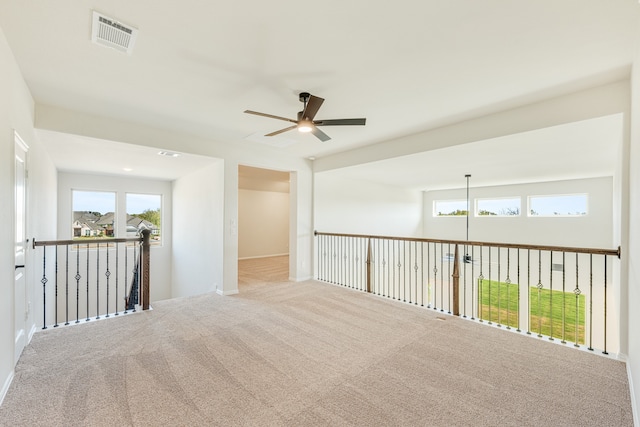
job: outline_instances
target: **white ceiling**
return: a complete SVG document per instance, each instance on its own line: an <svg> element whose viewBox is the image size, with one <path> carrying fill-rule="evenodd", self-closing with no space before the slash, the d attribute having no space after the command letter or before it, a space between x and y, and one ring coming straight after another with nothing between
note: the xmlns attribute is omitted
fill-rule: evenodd
<svg viewBox="0 0 640 427"><path fill-rule="evenodd" d="M0 24L36 103L191 134L223 143L265 144L259 136L286 126L286 122L243 114L245 108L293 118L301 106L297 94L304 90L326 99L316 118L367 117L366 127L323 127L333 140L323 144L310 135L287 132L269 147L276 153L315 158L392 139L565 92L624 78L635 55L640 8L636 0L482 0L373 2L361 0L326 0L320 5L307 5L293 0L220 2L184 1L97 1L79 0L29 1L0 1ZM90 43L92 10L99 11L140 29L132 56ZM149 154L131 146L131 151L110 159L114 168L128 167L115 161L130 158L133 170L156 178L159 171L178 176L163 163L149 164ZM77 145L93 143L75 138L63 139L51 132L40 132L42 142L66 154L53 159L61 169L73 168ZM487 150L467 146L449 150L484 165ZM420 160L417 169L395 160L384 167L396 167L403 180L420 175ZM526 151L524 138L520 143L532 164L545 165L546 151ZM548 149L571 152L574 157L597 151L555 146ZM93 171L109 167L96 158ZM591 167L593 159L585 158L584 167ZM425 184L411 181L404 184L415 187ZM442 150L436 157L454 153ZM128 149L117 144L113 150Z"/></svg>

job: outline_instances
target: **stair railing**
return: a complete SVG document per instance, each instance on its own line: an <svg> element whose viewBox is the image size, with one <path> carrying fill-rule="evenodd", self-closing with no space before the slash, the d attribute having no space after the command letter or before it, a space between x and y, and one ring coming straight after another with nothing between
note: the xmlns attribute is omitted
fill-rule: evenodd
<svg viewBox="0 0 640 427"><path fill-rule="evenodd" d="M135 311L136 304L144 310L149 309L150 269L150 230L142 230L142 236L134 238L121 238L39 241L33 240L33 249L42 247L41 270L38 274L42 288L42 329L47 329L49 325L54 327L115 316Z"/></svg>
<svg viewBox="0 0 640 427"><path fill-rule="evenodd" d="M316 255L315 278L319 280L488 324L565 344L569 342L592 351L597 348L607 355L612 341L614 349L619 352L619 331L617 327L619 312L619 286L614 282L620 278L619 267L620 249L602 249L498 243L316 232ZM614 333L611 341L611 328Z"/></svg>

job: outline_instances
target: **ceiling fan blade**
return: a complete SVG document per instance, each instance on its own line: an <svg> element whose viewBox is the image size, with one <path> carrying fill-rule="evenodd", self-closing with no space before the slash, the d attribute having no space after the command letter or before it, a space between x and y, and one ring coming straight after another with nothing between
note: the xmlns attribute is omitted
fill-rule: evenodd
<svg viewBox="0 0 640 427"><path fill-rule="evenodd" d="M366 125L366 118L354 118L352 119L339 119L321 120L313 121L314 125L319 126L326 126L349 125Z"/></svg>
<svg viewBox="0 0 640 427"><path fill-rule="evenodd" d="M295 120L279 116L277 116L269 114L257 112L249 110L245 110L244 113L251 114L259 116L281 120L287 121L293 123L299 123Z"/></svg>
<svg viewBox="0 0 640 427"><path fill-rule="evenodd" d="M319 129L317 127L313 126L312 132L314 136L315 136L319 139L324 142L329 140L331 139L329 136Z"/></svg>
<svg viewBox="0 0 640 427"><path fill-rule="evenodd" d="M310 95L304 111L301 117L313 120L319 109L324 101L324 99L317 97L313 95Z"/></svg>
<svg viewBox="0 0 640 427"><path fill-rule="evenodd" d="M294 129L298 126L296 125L294 125L271 133L264 135L267 136L274 136Z"/></svg>

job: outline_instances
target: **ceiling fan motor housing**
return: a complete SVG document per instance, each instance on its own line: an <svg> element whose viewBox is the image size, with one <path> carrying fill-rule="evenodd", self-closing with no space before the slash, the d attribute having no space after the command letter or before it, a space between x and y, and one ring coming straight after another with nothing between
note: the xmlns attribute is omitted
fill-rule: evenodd
<svg viewBox="0 0 640 427"><path fill-rule="evenodd" d="M301 92L299 95L299 101L304 103L308 102L308 101L310 97L310 93L306 92Z"/></svg>

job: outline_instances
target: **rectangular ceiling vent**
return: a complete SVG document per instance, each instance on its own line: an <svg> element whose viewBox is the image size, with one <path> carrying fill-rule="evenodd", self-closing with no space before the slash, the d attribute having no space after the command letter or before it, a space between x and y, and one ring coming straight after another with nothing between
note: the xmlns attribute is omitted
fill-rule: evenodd
<svg viewBox="0 0 640 427"><path fill-rule="evenodd" d="M93 12L92 37L92 41L96 44L112 48L130 55L137 37L138 30L137 29L94 11Z"/></svg>

